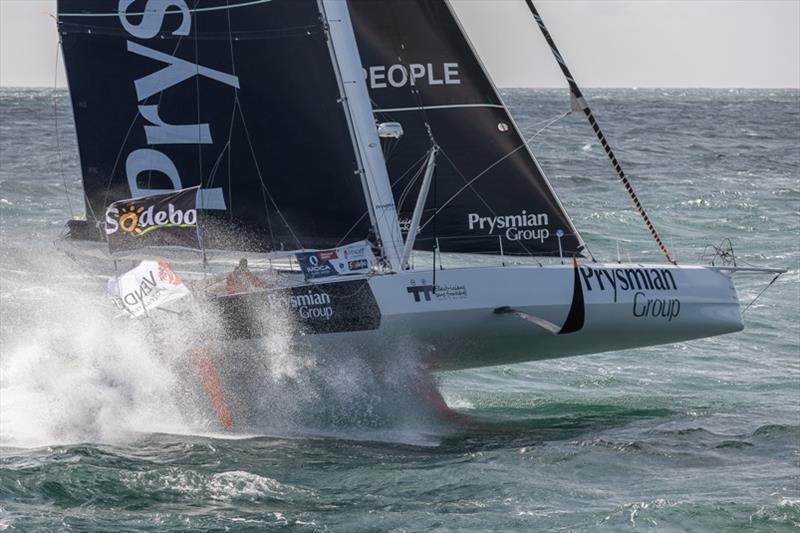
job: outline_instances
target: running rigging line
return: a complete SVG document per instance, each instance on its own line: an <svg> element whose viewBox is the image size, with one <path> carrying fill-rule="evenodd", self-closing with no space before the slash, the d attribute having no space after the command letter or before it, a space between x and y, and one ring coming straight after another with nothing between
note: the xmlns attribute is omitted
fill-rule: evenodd
<svg viewBox="0 0 800 533"><path fill-rule="evenodd" d="M56 47L55 68L55 73L53 95L53 112L58 160L62 183L64 188L64 192L71 217L75 219L75 214L73 210L68 189L63 162L59 130L58 111L58 96L56 92L58 87L58 70L61 44L59 35L59 42Z"/></svg>
<svg viewBox="0 0 800 533"><path fill-rule="evenodd" d="M572 99L572 109L578 111L583 111L596 135L624 186L651 234L662 252L670 263L676 264L663 242L642 205L631 184L621 167L611 147L607 141L583 95L537 10L531 0L525 0L528 7L536 21L558 64L569 85Z"/></svg>

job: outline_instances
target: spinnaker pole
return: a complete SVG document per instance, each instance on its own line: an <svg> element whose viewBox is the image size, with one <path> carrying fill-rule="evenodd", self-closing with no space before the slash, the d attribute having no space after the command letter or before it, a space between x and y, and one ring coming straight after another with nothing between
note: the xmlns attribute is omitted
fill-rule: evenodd
<svg viewBox="0 0 800 533"><path fill-rule="evenodd" d="M538 25L569 85L572 102L572 109L584 113L616 172L659 248L670 263L675 263L651 221L617 159L612 149L595 118L583 95L537 10L534 5L532 0L525 0L527 5Z"/></svg>

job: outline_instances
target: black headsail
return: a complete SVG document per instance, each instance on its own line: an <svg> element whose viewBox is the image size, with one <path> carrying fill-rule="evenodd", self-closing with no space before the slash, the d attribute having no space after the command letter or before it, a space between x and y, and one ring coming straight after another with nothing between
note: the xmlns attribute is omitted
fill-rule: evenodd
<svg viewBox="0 0 800 533"><path fill-rule="evenodd" d="M117 0L58 0L59 27L77 129L89 221L102 223L105 208L114 201L201 185L198 205L203 211L203 241L208 248L250 250L324 248L368 237L370 224L361 178L355 172L358 166L317 0Z"/></svg>
<svg viewBox="0 0 800 533"><path fill-rule="evenodd" d="M387 162L400 218L410 220L420 185L421 166L432 143L427 127L441 150L436 161L436 172L414 249L431 250L438 240L441 251L545 255L559 255L559 229L563 234L560 245L564 255L582 255L583 242L539 167L446 1L442 0L348 0L367 82L377 117L382 122L395 121L401 123L405 133L387 152Z"/></svg>

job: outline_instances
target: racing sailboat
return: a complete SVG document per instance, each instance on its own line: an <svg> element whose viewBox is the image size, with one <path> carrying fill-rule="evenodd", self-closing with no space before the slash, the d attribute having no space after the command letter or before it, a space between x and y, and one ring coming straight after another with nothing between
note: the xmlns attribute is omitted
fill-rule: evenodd
<svg viewBox="0 0 800 533"><path fill-rule="evenodd" d="M280 273L282 281L267 288L231 292L196 283L193 296L218 315L224 342L244 346L266 334L273 314L289 315L294 342L320 354L343 348L378 353L392 339L413 344L428 368L450 370L571 356L688 340L739 331L744 326L729 267L678 265L672 260L612 152L533 4L526 0L569 81L572 109L586 114L667 261L654 265L597 262L552 188L467 37L448 0L165 0L133 1L59 0L58 23L77 129L87 216L85 221L70 221L65 242L75 250L111 260L169 258L185 271L205 272L215 264L246 256ZM468 258L477 254L495 259L442 268L441 253ZM433 263L415 267L415 258L424 251Z"/></svg>

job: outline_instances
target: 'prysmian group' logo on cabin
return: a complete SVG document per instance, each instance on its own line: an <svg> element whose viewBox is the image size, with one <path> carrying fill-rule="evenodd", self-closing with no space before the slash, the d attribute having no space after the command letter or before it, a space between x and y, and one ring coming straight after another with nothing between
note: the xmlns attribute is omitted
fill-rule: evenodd
<svg viewBox="0 0 800 533"><path fill-rule="evenodd" d="M165 209L156 210L156 206L151 205L147 208L138 205L134 202L123 208L112 207L108 209L106 216L106 234L110 235L118 231L135 236L139 236L161 228L192 228L197 226L197 209L182 210L177 208L170 202Z"/></svg>
<svg viewBox="0 0 800 533"><path fill-rule="evenodd" d="M519 214L511 215L485 216L475 213L469 213L467 217L468 229L472 231L482 231L489 235L502 234L508 241L538 241L542 243L550 236L548 213L532 213L522 210Z"/></svg>
<svg viewBox="0 0 800 533"><path fill-rule="evenodd" d="M331 320L335 312L333 308L331 298L329 294L321 290L313 291L309 289L304 293L269 293L267 296L270 306L279 308L290 309L295 313L303 320Z"/></svg>

